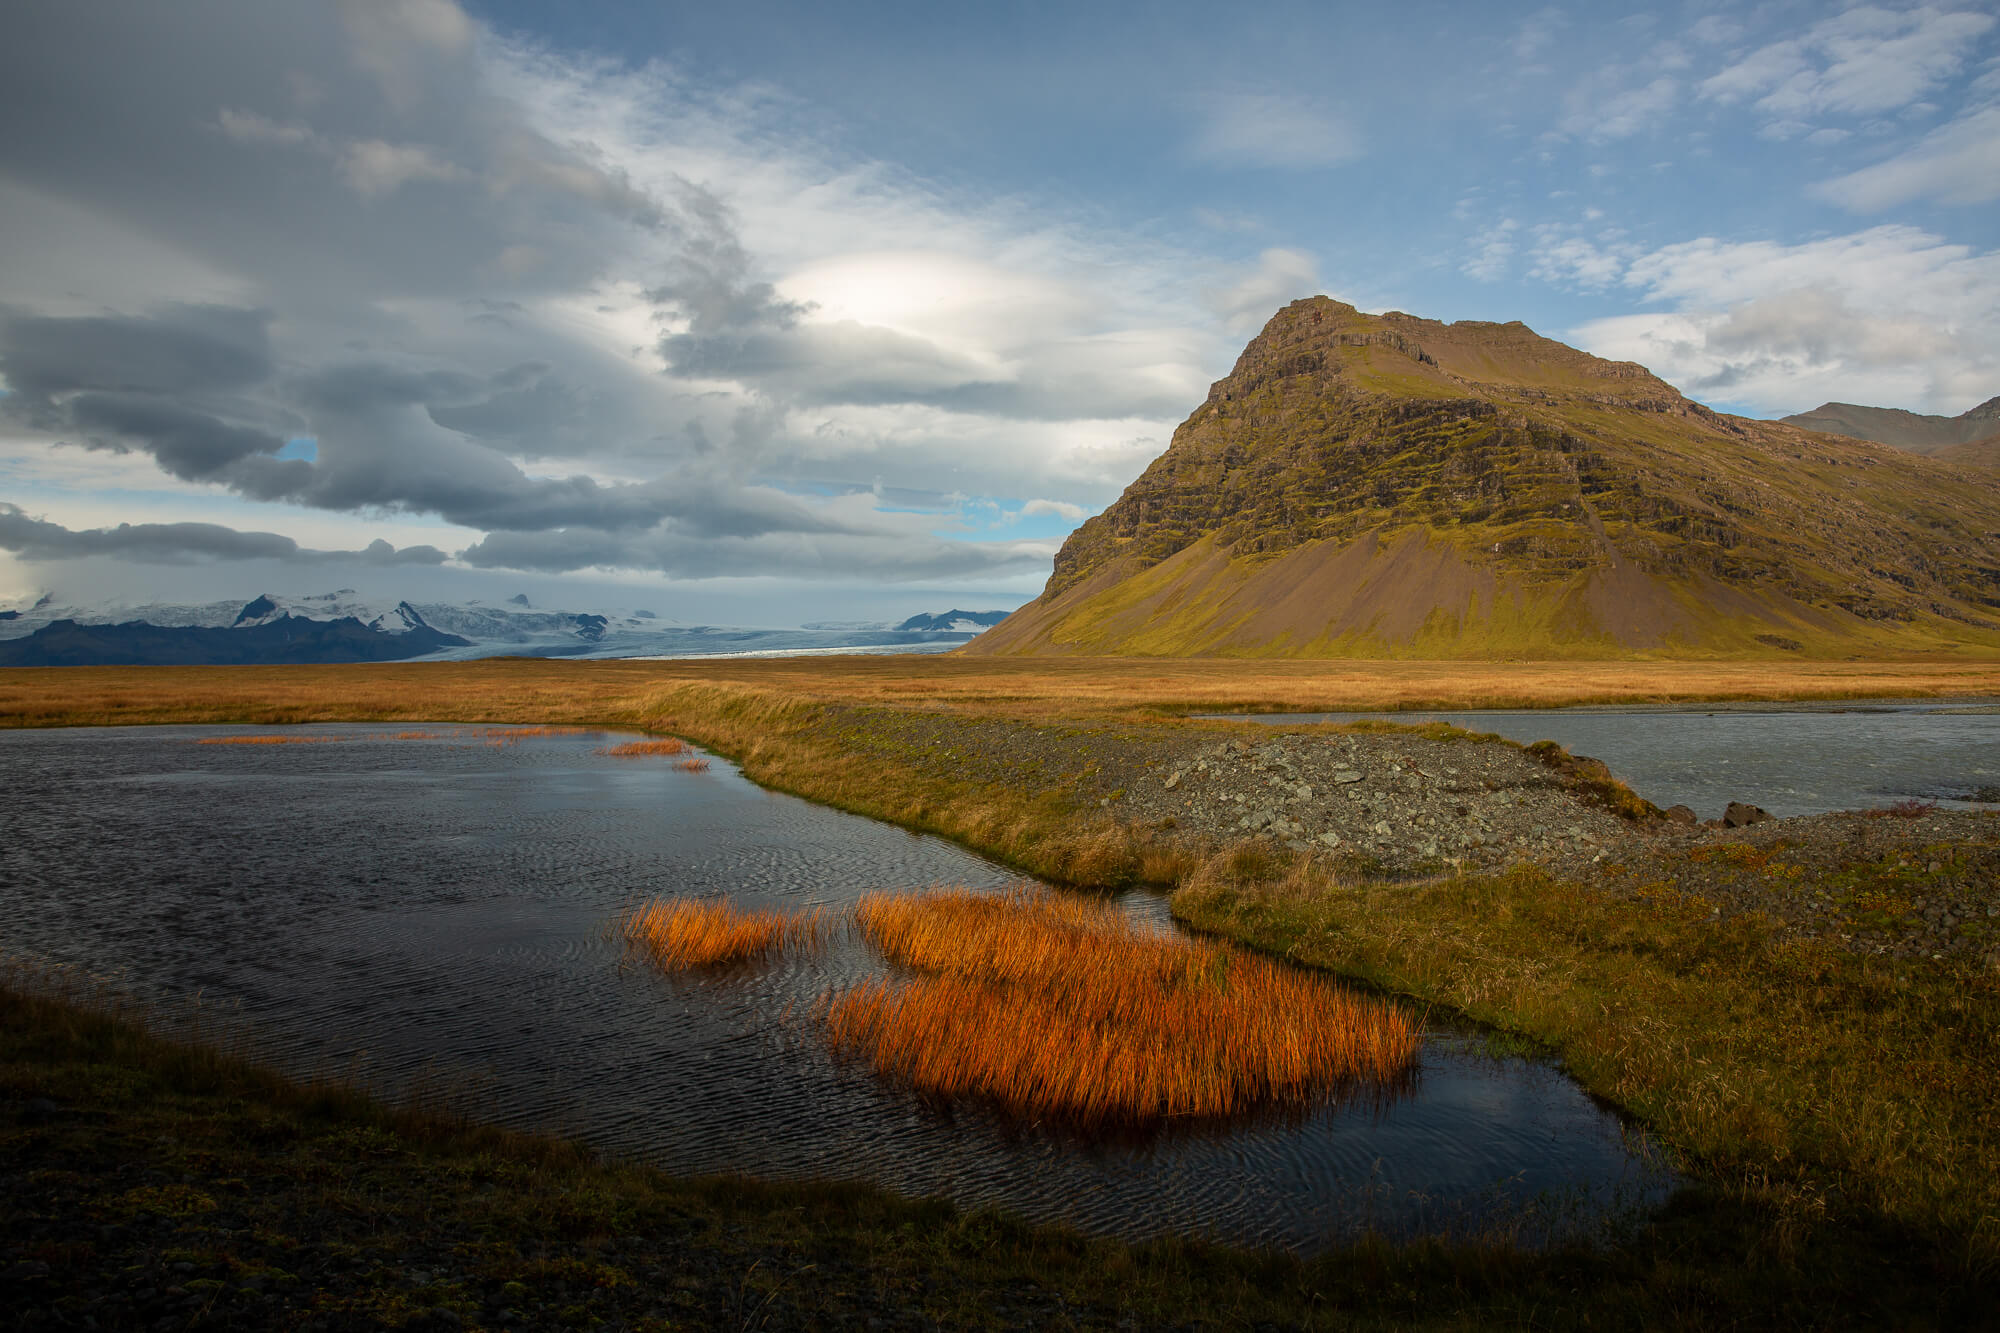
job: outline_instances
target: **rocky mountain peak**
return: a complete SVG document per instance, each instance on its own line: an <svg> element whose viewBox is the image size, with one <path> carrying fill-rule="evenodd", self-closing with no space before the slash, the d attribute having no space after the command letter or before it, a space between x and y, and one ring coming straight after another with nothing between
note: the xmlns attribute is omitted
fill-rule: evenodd
<svg viewBox="0 0 2000 1333"><path fill-rule="evenodd" d="M1435 321L1395 311L1376 316L1321 296L1280 309L1118 501L1079 526L1061 548L1044 594L966 651L1328 656L1617 655L1626 652L1780 653L2000 645L2000 479L1871 444L1720 414L1687 399L1640 365L1605 360L1541 336L1520 322Z"/></svg>

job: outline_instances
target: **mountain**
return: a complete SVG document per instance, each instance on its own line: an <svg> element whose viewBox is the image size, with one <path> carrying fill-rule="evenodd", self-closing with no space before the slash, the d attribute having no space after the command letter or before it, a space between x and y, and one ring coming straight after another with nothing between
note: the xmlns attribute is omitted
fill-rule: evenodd
<svg viewBox="0 0 2000 1333"><path fill-rule="evenodd" d="M1830 401L1811 411L1783 418L1784 423L1816 431L1886 444L1920 454L1989 466L2000 464L2000 396L1996 396L1956 417L1915 414L1901 409L1870 407Z"/></svg>
<svg viewBox="0 0 2000 1333"><path fill-rule="evenodd" d="M1374 316L1320 296L1281 309L1117 502L1079 527L1064 544L1042 596L967 646L966 653L1363 657L1779 656L1992 651L2000 647L2000 475L1778 423L1727 417L1689 400L1637 364L1604 361L1511 323L1442 323L1397 312Z"/></svg>
<svg viewBox="0 0 2000 1333"><path fill-rule="evenodd" d="M66 605L47 595L30 605L0 610L0 666L193 664L292 663L474 658L501 655L608 658L948 650L977 633L990 613L949 612L940 617L914 617L909 628L878 624L774 629L675 624L645 610L563 611L532 609L525 596L514 596L501 605L426 603L366 598L346 589L302 598L263 593L246 603Z"/></svg>
<svg viewBox="0 0 2000 1333"><path fill-rule="evenodd" d="M955 609L942 613L927 615L921 614L910 617L894 628L903 631L963 632L976 634L1006 619L1011 613L1007 611L970 612Z"/></svg>
<svg viewBox="0 0 2000 1333"><path fill-rule="evenodd" d="M316 621L282 613L251 616L254 602L242 613L249 619L229 627L156 625L138 621L87 626L70 619L56 619L24 637L0 641L0 666L314 664L394 661L429 654L440 649L468 646L467 641L418 622L403 631L388 631L349 616Z"/></svg>

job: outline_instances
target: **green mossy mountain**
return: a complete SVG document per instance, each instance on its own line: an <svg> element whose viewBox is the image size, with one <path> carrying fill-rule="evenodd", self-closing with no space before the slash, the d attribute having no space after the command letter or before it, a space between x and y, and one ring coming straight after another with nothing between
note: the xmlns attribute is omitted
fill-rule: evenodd
<svg viewBox="0 0 2000 1333"><path fill-rule="evenodd" d="M1712 412L1633 363L1603 361L1513 323L1442 323L1393 312L1375 317L1320 296L1281 309L1124 496L1069 537L1042 596L967 647L972 653L1352 657L1874 656L2000 652L2000 475L1858 440Z"/></svg>

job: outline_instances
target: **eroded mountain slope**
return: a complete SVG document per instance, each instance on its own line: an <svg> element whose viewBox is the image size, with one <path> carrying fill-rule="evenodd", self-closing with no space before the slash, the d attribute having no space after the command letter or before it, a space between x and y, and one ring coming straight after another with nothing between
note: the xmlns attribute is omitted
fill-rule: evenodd
<svg viewBox="0 0 2000 1333"><path fill-rule="evenodd" d="M1070 536L1042 597L972 643L970 652L1195 655L1416 656L1984 653L2000 649L2000 476L1879 445L1718 414L1689 400L1636 364L1602 361L1515 324L1440 323L1397 313L1374 317L1320 296L1280 310L1123 497Z"/></svg>

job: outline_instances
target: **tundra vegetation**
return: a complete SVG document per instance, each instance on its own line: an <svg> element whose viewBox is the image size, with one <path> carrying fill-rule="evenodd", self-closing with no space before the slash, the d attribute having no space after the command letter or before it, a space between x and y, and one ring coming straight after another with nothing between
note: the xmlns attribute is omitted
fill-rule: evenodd
<svg viewBox="0 0 2000 1333"><path fill-rule="evenodd" d="M831 925L822 913L745 912L723 902L658 897L634 910L624 923L625 939L641 947L660 967L670 971L760 960L782 949L811 950L819 947Z"/></svg>
<svg viewBox="0 0 2000 1333"><path fill-rule="evenodd" d="M934 1097L978 1097L1028 1119L1111 1126L1221 1118L1278 1108L1308 1109L1358 1085L1393 1084L1412 1072L1420 1042L1414 1023L1402 1010L1267 960L1138 929L1113 906L1031 889L999 897L959 889L915 895L870 895L855 908L859 928L876 949L914 979L868 981L826 1001L819 1018L833 1049L863 1059L879 1073Z"/></svg>
<svg viewBox="0 0 2000 1333"><path fill-rule="evenodd" d="M1083 799L1073 772L1034 782L968 744L946 754L930 737L992 727L1076 752L1123 733L1242 733L1197 711L1995 693L2000 667L1961 662L1535 664L855 661L608 664L512 662L322 668L18 671L0 680L0 719L11 725L192 721L267 724L336 720L625 728L679 737L731 758L756 782L959 841L1043 878L1080 886L1158 883L1184 923L1468 1017L1543 1051L1678 1154L1689 1183L1659 1215L1597 1247L1526 1253L1500 1235L1398 1246L1370 1239L1311 1260L1220 1251L1187 1241L1134 1249L854 1191L679 1183L585 1161L579 1149L426 1128L345 1093L313 1092L16 984L0 1034L10 1106L38 1097L105 1110L107 1118L7 1129L8 1173L59 1209L102 1210L121 1197L89 1162L131 1162L207 1181L274 1176L268 1141L241 1132L246 1114L293 1126L286 1141L352 1181L329 1187L314 1209L367 1194L382 1254L427 1228L488 1237L496 1216L554 1256L583 1259L641 1219L719 1217L748 1231L685 1241L673 1262L727 1252L732 1263L803 1270L835 1253L931 1283L899 1290L893 1308L947 1321L1110 1323L1128 1302L1145 1323L1485 1326L1498 1322L1628 1327L1966 1325L1991 1315L2000 1279L2000 973L1961 962L1860 954L1745 912L1722 917L1693 889L1570 882L1538 867L1392 883L1270 844L1199 843ZM341 1137L362 1124L396 1134L400 1168L435 1189L419 1201ZM1030 1274L1061 1303L994 1316ZM561 1224L534 1218L553 1192L584 1198ZM826 1303L844 1289L826 1268L796 1282ZM443 1302L471 1321L485 1309L468 1287ZM44 1260L51 1281L93 1242ZM952 977L918 966L912 985Z"/></svg>

